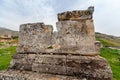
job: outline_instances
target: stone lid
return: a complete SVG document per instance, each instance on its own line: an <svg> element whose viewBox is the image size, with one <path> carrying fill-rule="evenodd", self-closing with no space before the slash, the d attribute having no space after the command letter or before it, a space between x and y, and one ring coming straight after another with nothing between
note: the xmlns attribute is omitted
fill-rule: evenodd
<svg viewBox="0 0 120 80"><path fill-rule="evenodd" d="M92 15L94 11L94 7L92 6L90 6L90 8L89 6L87 10L80 10L68 11L60 13L58 13L58 21L64 21L69 20L76 21L81 20L92 19Z"/></svg>

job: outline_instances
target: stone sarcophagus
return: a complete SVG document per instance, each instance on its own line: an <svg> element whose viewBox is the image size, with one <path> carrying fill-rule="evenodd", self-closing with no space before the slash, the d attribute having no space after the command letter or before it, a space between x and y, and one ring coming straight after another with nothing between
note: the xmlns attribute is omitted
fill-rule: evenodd
<svg viewBox="0 0 120 80"><path fill-rule="evenodd" d="M63 21L57 22L57 27L58 31L54 36L53 34L53 30L52 26L49 25L45 25L42 23L24 24L20 26L20 31L19 42L17 50L17 52L22 53L28 52L33 53L31 52L36 53L36 52L39 53L59 53L57 54L62 53L76 54L85 55L94 55L98 54L98 51L96 51L95 46L95 38L93 22L92 20L88 20L84 21Z"/></svg>
<svg viewBox="0 0 120 80"><path fill-rule="evenodd" d="M32 23L20 25L20 31L19 42L17 50L17 52L23 53L26 52L30 52L37 53L35 52L42 53L62 53L74 54L85 55L97 55L98 53L95 48L95 38L94 27L92 17L93 10L89 10L89 7L88 10L78 11L77 10L75 14L75 11L69 12L59 13L58 16L58 20L60 20L60 21L56 23L57 27L57 32L55 33L54 34L53 29L51 25L46 25L43 23ZM75 15L77 15L77 17L73 16L69 17L70 14ZM77 18L73 20L70 19L73 18ZM82 16L82 19L78 17ZM61 17L59 16L64 16L64 18ZM87 14L86 13L86 12L90 14L89 15ZM67 19L64 20L65 17ZM89 17L86 17L87 16Z"/></svg>
<svg viewBox="0 0 120 80"><path fill-rule="evenodd" d="M57 28L57 32L53 32L53 27L50 25L46 25L43 23L32 23L24 24L20 25L19 41L18 43L17 52L14 56L13 54L12 60L9 67L7 71L4 71L0 73L0 80L112 80L112 72L106 60L103 58L99 56L99 50L97 46L96 45L94 27L93 23L92 16L94 9L94 7L90 7L86 10L74 11L70 11L58 14L58 21L56 24Z"/></svg>

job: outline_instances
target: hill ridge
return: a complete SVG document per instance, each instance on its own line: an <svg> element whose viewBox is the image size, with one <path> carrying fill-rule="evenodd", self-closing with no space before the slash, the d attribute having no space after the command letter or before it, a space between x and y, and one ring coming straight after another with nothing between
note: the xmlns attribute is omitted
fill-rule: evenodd
<svg viewBox="0 0 120 80"><path fill-rule="evenodd" d="M17 31L12 30L7 28L1 27L0 28L0 35L6 35L11 34L13 36L18 36L19 32Z"/></svg>

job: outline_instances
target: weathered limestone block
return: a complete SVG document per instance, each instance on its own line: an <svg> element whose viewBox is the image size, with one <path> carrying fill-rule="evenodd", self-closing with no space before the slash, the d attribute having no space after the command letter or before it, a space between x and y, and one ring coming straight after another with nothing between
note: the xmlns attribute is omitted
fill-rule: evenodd
<svg viewBox="0 0 120 80"><path fill-rule="evenodd" d="M100 51L100 50L103 46L101 42L100 41L96 41L95 43L96 49L99 53Z"/></svg>
<svg viewBox="0 0 120 80"><path fill-rule="evenodd" d="M92 19L92 15L94 11L94 7L90 6L92 7L90 7L86 10L82 10L78 11L77 10L73 11L69 11L61 13L58 14L58 20L60 21L73 20L71 21L75 20L79 21L80 20Z"/></svg>
<svg viewBox="0 0 120 80"><path fill-rule="evenodd" d="M56 75L52 74L38 73L34 72L22 71L16 70L18 71L11 70L7 70L9 71L4 71L1 73L0 74L0 80L113 80L109 77L108 79L107 77L99 78L95 77L97 78L89 77L85 77L83 74L82 77L68 76L63 75L59 75L55 74Z"/></svg>
<svg viewBox="0 0 120 80"><path fill-rule="evenodd" d="M24 52L22 53L27 52L37 52L35 53L40 52L44 52L51 44L52 39L52 35L53 29L51 25L46 25L42 23L31 23L27 24L24 24L20 25L19 41L18 45L17 52Z"/></svg>
<svg viewBox="0 0 120 80"><path fill-rule="evenodd" d="M67 73L66 72L66 65L65 67L66 63L66 56L64 55L59 56L61 55L49 55L45 54L43 55L37 55L37 59L36 57L35 61L32 66L32 71L43 73L59 74Z"/></svg>
<svg viewBox="0 0 120 80"><path fill-rule="evenodd" d="M66 72L66 65L65 67L66 63L66 55L60 55L62 56L58 55L54 55L42 54L15 54L13 57L13 58L9 67L9 69L19 70L26 71L31 71L43 73L53 73L62 74Z"/></svg>
<svg viewBox="0 0 120 80"><path fill-rule="evenodd" d="M19 53L25 53L29 52L40 53L66 53L73 54L90 55L95 55L99 54L97 50L96 51L95 42L95 36L94 29L93 20L89 19L91 20L75 21L63 21L57 22L57 27L58 31L53 33L53 31L52 26L46 25L45 25L42 23L38 23L24 24L20 26L20 30L19 41L17 51Z"/></svg>
<svg viewBox="0 0 120 80"><path fill-rule="evenodd" d="M0 74L0 80L88 80L85 78L80 79L77 77L71 76L59 75L55 74L57 75L51 74L38 73L34 72L22 71L16 70L18 71L10 70L8 71L4 71L1 73ZM93 79L88 79L91 80L95 80ZM98 80L102 80L100 79L95 79ZM107 79L105 80L109 80L111 79ZM3 73L5 74L2 74Z"/></svg>
<svg viewBox="0 0 120 80"><path fill-rule="evenodd" d="M21 70L32 71L32 65L35 61L35 59L37 55L33 54L17 54L13 55L12 61L10 63L9 69Z"/></svg>
<svg viewBox="0 0 120 80"><path fill-rule="evenodd" d="M55 77L61 80L68 80L66 79L62 79L60 78L67 77L71 80L72 80L71 76L72 78L73 76L73 80L84 80L82 79L90 80L112 80L112 72L109 66L107 61L103 58L99 56L75 56L71 55L61 56L61 57L57 55L41 55L43 56L36 54L35 55L40 59L37 59L33 62L32 67L31 75L27 75L29 76L33 76L34 72L37 72L37 74L41 73L40 74L39 76L41 76L44 72L47 75L51 75L49 74L53 75L49 77L52 77L56 75L57 76L56 74L59 74L60 77ZM10 77L7 75L12 75L15 73L12 73L14 70L22 71L17 73L14 75L16 75L23 78L24 77L23 74L25 71L30 71L27 69L22 70L17 68L17 69L10 68L12 69L7 70L9 71L4 73L3 72L2 76L0 72L0 79L4 77L8 78ZM45 78L45 80L49 79L45 76L41 77L34 77L35 78L41 79L41 80ZM13 71L10 73L8 73L10 71L8 70L12 70ZM19 77L14 76L10 76L13 77L17 78ZM28 65L25 67L29 68L29 65L25 64ZM30 78L25 78L28 80L29 80L29 79ZM28 59L29 61L30 57L30 55ZM21 62L21 64L23 63L25 62ZM29 73L25 73L26 75ZM33 80L33 78L30 79L31 80ZM4 80L8 80L10 79L6 79ZM15 80L17 79L13 79L11 80ZM19 56L22 55L21 53ZM54 62L51 62L49 61L53 61ZM22 57L21 60L23 59ZM53 60L55 60L55 63L54 61ZM52 60L52 58L54 59ZM6 75L6 73L8 74ZM22 75L19 75L20 74Z"/></svg>
<svg viewBox="0 0 120 80"><path fill-rule="evenodd" d="M93 20L87 20L83 21L61 21L57 22L58 35L57 36L56 40L53 40L57 42L56 43L55 45L59 45L59 48L55 50L56 52L61 53L71 53L75 54L88 55L95 55L100 53L97 50L96 52L95 43L95 36L94 29Z"/></svg>
<svg viewBox="0 0 120 80"><path fill-rule="evenodd" d="M105 80L111 80L112 78L112 72L109 66L107 61L103 58L99 56L86 56L70 55L68 54L64 55L54 54L48 55L50 54L24 54L24 57L23 54L16 54L13 56L13 60L11 62L11 66L10 64L9 69L14 70L28 71L40 73L55 74L70 76L74 76L82 78L88 78L88 79L90 78L94 80L98 78L99 79L104 80L105 77Z"/></svg>
<svg viewBox="0 0 120 80"><path fill-rule="evenodd" d="M91 56L67 56L67 60L66 64L67 68L67 75L78 76L82 78L84 77L88 78L88 80L90 80L92 78L94 79L92 80L97 80L98 77L100 80L104 80L105 78L109 80L113 79L112 78L112 72L109 66L107 61L103 58L99 56L89 57Z"/></svg>

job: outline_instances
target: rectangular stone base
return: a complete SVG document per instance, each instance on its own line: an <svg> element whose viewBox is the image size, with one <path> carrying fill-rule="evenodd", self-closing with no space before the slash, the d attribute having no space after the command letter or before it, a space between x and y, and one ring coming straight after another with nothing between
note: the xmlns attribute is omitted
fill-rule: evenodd
<svg viewBox="0 0 120 80"><path fill-rule="evenodd" d="M9 71L4 71L0 72L0 80L113 80L110 78L106 78L102 77L104 78L90 77L86 77L81 75L77 77L73 76L58 75L52 74L39 73L27 71L12 70L7 70Z"/></svg>
<svg viewBox="0 0 120 80"><path fill-rule="evenodd" d="M77 79L77 77L68 76L60 75L46 74L45 73L43 74L34 72L26 71L12 70L7 70L9 71L4 71L0 72L0 80L80 80L82 79Z"/></svg>
<svg viewBox="0 0 120 80"><path fill-rule="evenodd" d="M65 55L49 54L34 54L30 53L32 54L15 54L13 57L12 61L11 62L11 66L10 64L9 69L13 70L28 71L39 73L43 73L52 74L56 75L56 74L60 75L73 76L84 78L84 77L87 78L104 78L111 80L112 74L112 72L106 60L103 58L99 56L86 56L70 55Z"/></svg>

